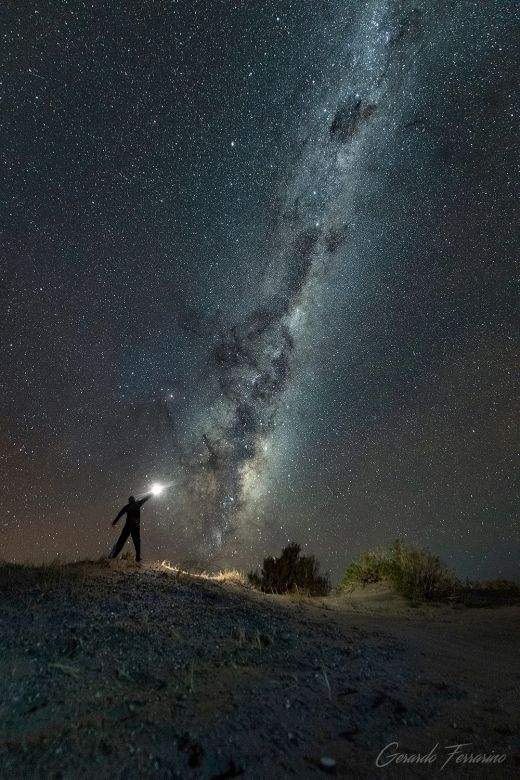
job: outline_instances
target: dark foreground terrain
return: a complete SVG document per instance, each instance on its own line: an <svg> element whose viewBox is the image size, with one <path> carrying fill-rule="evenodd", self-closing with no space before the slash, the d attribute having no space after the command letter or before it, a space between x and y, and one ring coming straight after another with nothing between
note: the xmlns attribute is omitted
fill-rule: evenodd
<svg viewBox="0 0 520 780"><path fill-rule="evenodd" d="M177 778L320 778L328 774L353 778L520 778L518 703L520 676L518 661L519 611L517 605L488 609L413 609L379 591L370 599L331 598L312 602L264 596L237 585L178 575L157 564L134 569L123 562L112 567L99 563L34 569L5 566L0 569L1 608L0 657L0 778L11 778ZM507 755L502 764L456 763L456 756L442 766L457 743L462 754ZM395 763L390 754L434 751L431 763ZM377 754L392 741L400 744L384 753L385 768L376 767Z"/></svg>

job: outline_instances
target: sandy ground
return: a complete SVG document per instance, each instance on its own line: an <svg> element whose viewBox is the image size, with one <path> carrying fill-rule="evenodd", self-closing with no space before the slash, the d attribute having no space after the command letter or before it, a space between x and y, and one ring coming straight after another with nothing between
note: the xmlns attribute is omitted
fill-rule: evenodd
<svg viewBox="0 0 520 780"><path fill-rule="evenodd" d="M408 602L384 586L374 585L345 596L327 598L321 606L304 604L305 611L328 621L333 619L346 635L353 631L367 632L384 644L389 639L397 641L408 653L407 687L418 692L433 688L446 691L458 689L461 694L448 697L436 716L421 727L411 723L388 734L388 742L398 742L399 746L383 754L382 763L393 753L426 754L434 747L437 759L428 764L401 764L400 771L410 777L435 777L458 776L520 778L520 605L491 608L454 608L446 606L427 606L411 607ZM461 754L508 754L504 763L477 764L457 758ZM345 750L341 741L329 750L341 758L343 765L355 768L357 750ZM450 746L465 745L452 756ZM383 768L372 776L389 776Z"/></svg>
<svg viewBox="0 0 520 780"><path fill-rule="evenodd" d="M518 723L520 606L484 608L414 607L378 585L346 596L315 600L267 596L236 585L182 577L153 564L136 569L122 564L66 567L46 574L0 567L1 614L0 653L0 778L101 778L314 778L329 774L347 778L520 778L520 745ZM506 755L502 763L457 763L458 754ZM411 763L410 755L430 755L430 763ZM450 760L455 745L463 745Z"/></svg>

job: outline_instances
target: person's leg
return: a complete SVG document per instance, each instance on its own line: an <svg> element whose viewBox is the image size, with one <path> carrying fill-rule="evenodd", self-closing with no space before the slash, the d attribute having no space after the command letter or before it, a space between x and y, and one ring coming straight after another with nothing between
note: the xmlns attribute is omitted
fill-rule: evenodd
<svg viewBox="0 0 520 780"><path fill-rule="evenodd" d="M140 531L140 526L138 524L131 527L131 533L136 553L136 560L138 563L141 559Z"/></svg>
<svg viewBox="0 0 520 780"><path fill-rule="evenodd" d="M111 558L116 558L121 551L129 536L131 531L128 525L129 524L125 524L119 537L111 552L108 557Z"/></svg>

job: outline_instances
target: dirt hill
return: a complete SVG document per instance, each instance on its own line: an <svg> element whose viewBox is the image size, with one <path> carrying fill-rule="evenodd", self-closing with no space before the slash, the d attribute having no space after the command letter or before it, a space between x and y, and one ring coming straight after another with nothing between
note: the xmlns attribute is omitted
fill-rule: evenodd
<svg viewBox="0 0 520 780"><path fill-rule="evenodd" d="M310 600L262 595L236 584L180 575L157 563L134 568L123 562L30 568L5 565L0 569L1 608L0 657L2 692L0 699L0 758L1 778L97 778L311 778L330 774L350 778L454 777L465 771L473 778L511 778L520 775L517 709L519 608L514 606L487 609L413 608L379 589L359 596ZM503 762L462 768L452 758L441 772L450 745L462 744L461 753L507 755ZM399 763L391 753L424 754L433 749L436 757L431 763ZM393 741L400 744L384 754L387 767L378 770L375 762L380 751Z"/></svg>

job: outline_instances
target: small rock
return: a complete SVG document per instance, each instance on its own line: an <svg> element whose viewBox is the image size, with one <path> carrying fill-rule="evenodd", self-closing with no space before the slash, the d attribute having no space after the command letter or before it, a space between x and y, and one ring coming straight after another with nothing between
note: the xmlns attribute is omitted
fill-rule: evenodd
<svg viewBox="0 0 520 780"><path fill-rule="evenodd" d="M322 757L320 760L320 768L329 773L336 773L336 762L333 758L329 757Z"/></svg>

